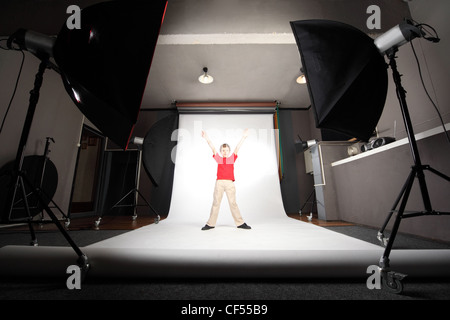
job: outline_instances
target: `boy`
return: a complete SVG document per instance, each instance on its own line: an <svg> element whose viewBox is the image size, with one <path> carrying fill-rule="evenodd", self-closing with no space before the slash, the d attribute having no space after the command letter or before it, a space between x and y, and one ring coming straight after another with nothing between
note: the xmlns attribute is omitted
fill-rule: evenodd
<svg viewBox="0 0 450 320"><path fill-rule="evenodd" d="M215 185L213 201L209 219L202 230L209 230L214 228L217 220L221 202L224 192L226 193L232 215L238 229L252 229L244 221L241 215L238 207L236 201L234 181L234 163L237 158L237 154L242 144L248 135L248 129L246 129L241 140L236 147L232 154L230 154L230 148L228 144L222 144L220 148L221 157L217 151L204 130L202 132L202 136L207 142L213 153L213 157L218 164L216 184Z"/></svg>

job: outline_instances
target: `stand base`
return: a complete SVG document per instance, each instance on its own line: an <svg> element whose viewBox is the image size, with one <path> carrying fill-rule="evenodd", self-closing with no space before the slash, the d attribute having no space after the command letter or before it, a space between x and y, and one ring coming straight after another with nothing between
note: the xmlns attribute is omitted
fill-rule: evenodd
<svg viewBox="0 0 450 320"><path fill-rule="evenodd" d="M403 289L401 281L406 275L393 272L390 270L389 257L392 247L402 219L407 218L428 215L448 215L450 212L441 212L433 210L425 178L424 171L427 170L450 182L450 177L443 174L427 165L422 165L416 139L413 128L406 101L406 92L401 84L401 76L397 69L395 57L398 48L394 47L386 52L389 59L389 65L392 70L393 79L396 87L396 92L400 107L408 138L414 165L411 169L410 173L385 222L378 234L378 238L386 247L378 265L381 267L381 274L383 275L388 288L392 289L396 293L400 293ZM417 176L418 179L422 198L425 210L409 213L404 213L414 181ZM385 238L383 232L394 212L398 212L389 239ZM400 204L398 211L396 207Z"/></svg>
<svg viewBox="0 0 450 320"><path fill-rule="evenodd" d="M155 210L140 192L137 188L131 190L109 209L108 212L115 208L122 207L133 207L134 209L134 213L132 217L133 222L137 219L136 207L140 206L136 204L137 200L136 202L130 205L119 205L123 200L131 194L133 193L138 195L143 199L146 204L145 206L146 206L154 212L156 216L154 220L154 224L158 224L160 220L160 217ZM102 215L94 222L95 229L99 231L99 226L104 215Z"/></svg>
<svg viewBox="0 0 450 320"><path fill-rule="evenodd" d="M443 174L427 165L422 166L413 166L409 175L385 222L377 235L377 238L386 248L383 255L380 260L379 265L381 269L381 273L385 286L394 293L401 293L403 289L402 281L407 275L390 271L390 263L389 256L402 219L407 218L429 215L435 216L444 215L450 215L450 212L437 211L432 209L425 181L424 170L427 170L450 182L450 177ZM420 188L426 209L423 211L404 211L414 182L414 180L417 176L419 180ZM391 234L389 238L384 237L384 230L395 211L397 214ZM399 210L397 212L397 206L400 204Z"/></svg>
<svg viewBox="0 0 450 320"><path fill-rule="evenodd" d="M310 214L308 217L307 215L308 221L311 221L313 217L313 211L315 204L317 210L317 203L315 191L314 187L312 191L309 195L306 201L300 209L299 211L299 215L302 216L302 211L305 206L309 203L311 204L310 210ZM311 197L313 197L313 201L309 201Z"/></svg>

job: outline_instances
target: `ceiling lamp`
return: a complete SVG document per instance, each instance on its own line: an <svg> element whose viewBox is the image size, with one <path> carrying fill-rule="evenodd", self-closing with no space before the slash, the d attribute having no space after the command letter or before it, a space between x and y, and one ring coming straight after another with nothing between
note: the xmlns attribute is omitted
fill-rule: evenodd
<svg viewBox="0 0 450 320"><path fill-rule="evenodd" d="M300 84L306 84L306 78L302 67L300 70L301 74L300 75L296 80L297 83Z"/></svg>
<svg viewBox="0 0 450 320"><path fill-rule="evenodd" d="M213 77L207 74L208 68L206 67L204 67L203 70L204 73L198 78L199 82L203 84L209 84L213 82Z"/></svg>
<svg viewBox="0 0 450 320"><path fill-rule="evenodd" d="M306 78L304 74L301 74L296 80L297 83L300 84L306 84Z"/></svg>

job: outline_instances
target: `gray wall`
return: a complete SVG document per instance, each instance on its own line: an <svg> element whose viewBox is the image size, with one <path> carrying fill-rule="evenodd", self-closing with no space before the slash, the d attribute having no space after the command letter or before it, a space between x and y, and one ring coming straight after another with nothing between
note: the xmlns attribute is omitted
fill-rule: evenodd
<svg viewBox="0 0 450 320"><path fill-rule="evenodd" d="M381 228L398 195L410 172L412 161L409 145L404 145L357 160L332 167L332 175L337 198L337 210L339 214L339 219L365 225ZM450 241L450 216L427 216L404 219L401 223L399 231L437 240ZM423 164L427 164L444 174L450 177L450 146L446 140L443 133L418 141L418 146ZM434 210L450 212L450 182L438 177L427 170L425 173L428 189ZM406 209L410 211L423 211L424 207L417 179L416 178ZM393 224L393 217L386 229L390 230Z"/></svg>

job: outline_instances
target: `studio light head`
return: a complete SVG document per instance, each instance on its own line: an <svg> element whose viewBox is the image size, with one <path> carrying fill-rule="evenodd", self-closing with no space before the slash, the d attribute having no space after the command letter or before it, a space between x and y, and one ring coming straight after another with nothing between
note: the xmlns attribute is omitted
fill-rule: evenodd
<svg viewBox="0 0 450 320"><path fill-rule="evenodd" d="M12 35L8 39L7 44L8 48L13 49L13 43L17 45L21 50L25 50L33 54L39 58L42 59L48 58L53 56L53 49L56 39L56 38L33 31L20 28Z"/></svg>
<svg viewBox="0 0 450 320"><path fill-rule="evenodd" d="M130 143L132 143L136 145L143 145L144 141L144 138L140 137L133 137L130 141Z"/></svg>
<svg viewBox="0 0 450 320"><path fill-rule="evenodd" d="M374 43L378 49L382 54L386 53L388 50L399 47L415 38L422 36L421 30L416 26L410 20L406 20L401 23L397 25L375 39Z"/></svg>
<svg viewBox="0 0 450 320"><path fill-rule="evenodd" d="M296 140L295 143L296 151L300 153L301 152L303 152L309 148L317 144L318 142L318 141L314 139L305 141L302 140L300 136L298 136L300 140Z"/></svg>

